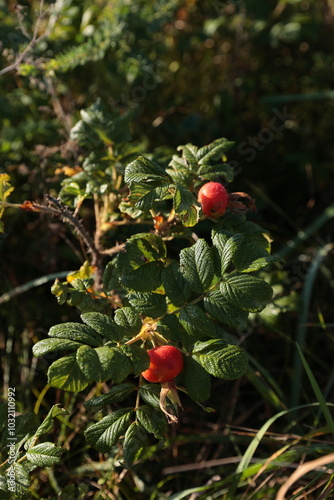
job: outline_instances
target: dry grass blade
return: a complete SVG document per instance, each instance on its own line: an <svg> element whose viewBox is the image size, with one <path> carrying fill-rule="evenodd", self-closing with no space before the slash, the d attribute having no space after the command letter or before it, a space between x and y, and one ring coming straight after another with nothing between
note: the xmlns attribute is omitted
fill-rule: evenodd
<svg viewBox="0 0 334 500"><path fill-rule="evenodd" d="M290 477L279 490L276 496L276 500L285 500L286 498L285 496L290 487L300 478L309 472L317 468L328 464L334 462L334 452L323 457L307 462L300 466L298 468Z"/></svg>

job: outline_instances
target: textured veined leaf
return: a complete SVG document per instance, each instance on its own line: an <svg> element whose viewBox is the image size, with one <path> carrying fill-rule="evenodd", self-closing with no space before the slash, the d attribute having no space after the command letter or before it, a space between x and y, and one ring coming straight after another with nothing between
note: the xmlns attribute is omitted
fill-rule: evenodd
<svg viewBox="0 0 334 500"><path fill-rule="evenodd" d="M156 202L170 197L169 190L169 183L165 186L161 186L155 187L145 183L132 183L131 190L129 198L131 202L135 204L136 209L140 210L144 212L149 210L155 207Z"/></svg>
<svg viewBox="0 0 334 500"><path fill-rule="evenodd" d="M125 434L123 446L123 452L124 460L126 464L129 468L141 457L142 453L147 445L148 437L145 431L146 429L142 426L140 422L136 421L130 425Z"/></svg>
<svg viewBox="0 0 334 500"><path fill-rule="evenodd" d="M143 426L148 432L153 434L157 439L164 439L167 428L167 422L165 417L161 411L151 406L148 405L144 405L139 407L136 413L138 419Z"/></svg>
<svg viewBox="0 0 334 500"><path fill-rule="evenodd" d="M214 254L215 258L216 269L219 276L225 272L232 261L234 255L241 243L244 239L244 235L238 233L230 237L229 237L222 233L215 233L212 238L215 252Z"/></svg>
<svg viewBox="0 0 334 500"><path fill-rule="evenodd" d="M112 318L104 314L97 312L89 312L81 315L82 321L108 340L116 342L122 339L121 338L118 326Z"/></svg>
<svg viewBox="0 0 334 500"><path fill-rule="evenodd" d="M190 356L186 356L184 360L184 368L180 375L181 380L180 381L185 387L191 399L195 401L203 402L210 397L211 380L210 375L196 359Z"/></svg>
<svg viewBox="0 0 334 500"><path fill-rule="evenodd" d="M192 193L187 189L179 184L175 185L173 200L173 207L175 211L179 216L183 223L186 227L190 227L194 225L198 222L200 215L200 205L197 201Z"/></svg>
<svg viewBox="0 0 334 500"><path fill-rule="evenodd" d="M46 339L43 339L35 344L32 349L34 355L37 357L44 355L47 353L57 351L71 350L75 350L82 346L82 343L73 341L71 340L55 338L50 338Z"/></svg>
<svg viewBox="0 0 334 500"><path fill-rule="evenodd" d="M212 257L210 248L204 239L199 239L192 247L181 250L180 255L180 270L192 291L201 293L209 287L212 281L214 274L213 258Z"/></svg>
<svg viewBox="0 0 334 500"><path fill-rule="evenodd" d="M221 159L226 151L231 148L235 142L229 141L225 138L219 138L214 141L208 145L204 146L197 151L196 157L200 164L203 164Z"/></svg>
<svg viewBox="0 0 334 500"><path fill-rule="evenodd" d="M156 293L145 293L135 292L128 296L130 304L136 309L139 313L152 318L157 318L162 315L166 313L167 309L166 296Z"/></svg>
<svg viewBox="0 0 334 500"><path fill-rule="evenodd" d="M116 261L116 266L120 274L120 280L125 287L135 291L146 292L152 291L159 287L161 283L161 271L163 267L162 259L166 258L166 247L163 241L159 236L149 233L141 233L131 237L127 242L124 251L119 254Z"/></svg>
<svg viewBox="0 0 334 500"><path fill-rule="evenodd" d="M53 387L73 392L77 392L81 391L87 387L89 381L80 368L77 362L74 354L72 354L61 358L53 362L48 370L48 383Z"/></svg>
<svg viewBox="0 0 334 500"><path fill-rule="evenodd" d="M141 156L135 160L128 165L125 170L124 180L128 184L135 182L145 182L157 185L171 181L171 179L165 170L159 165L151 160Z"/></svg>
<svg viewBox="0 0 334 500"><path fill-rule="evenodd" d="M185 329L189 335L198 339L203 339L209 337L215 337L216 332L215 330L215 326L213 322L198 305L188 305L181 309L179 316L179 320L181 324Z"/></svg>
<svg viewBox="0 0 334 500"><path fill-rule="evenodd" d="M49 467L60 462L63 451L61 447L57 447L54 443L49 442L45 442L36 445L29 449L26 454L27 458L31 463L40 467Z"/></svg>
<svg viewBox="0 0 334 500"><path fill-rule="evenodd" d="M25 468L21 463L14 462L11 466L10 470L12 474L10 478L15 482L15 484L12 489L15 491L15 496L21 499L31 499L31 493L28 489L30 485L30 481L28 472ZM9 469L7 469L6 474L7 478L7 482L10 480L8 475Z"/></svg>
<svg viewBox="0 0 334 500"><path fill-rule="evenodd" d="M216 377L231 380L238 378L244 374L247 368L248 362L248 358L244 350L238 346L232 345L220 340L213 340L212 342L202 343L198 343L196 347L193 351L193 356L203 367L207 372Z"/></svg>
<svg viewBox="0 0 334 500"><path fill-rule="evenodd" d="M121 435L124 434L128 426L133 412L133 408L126 408L124 409L117 410L103 418L96 423L91 425L85 432L85 437L88 443L100 452L105 453L109 452L116 443Z"/></svg>
<svg viewBox="0 0 334 500"><path fill-rule="evenodd" d="M258 312L264 309L264 307L272 300L273 291L270 285L264 281L256 277L245 274L237 274L235 275L227 275L221 283L220 288L221 293L227 301L243 310L251 312Z"/></svg>
<svg viewBox="0 0 334 500"><path fill-rule="evenodd" d="M120 402L127 398L131 394L136 391L136 385L129 383L124 383L122 384L117 384L112 387L111 388L108 393L97 396L92 398L84 403L85 408L91 411L98 411L106 405L111 403Z"/></svg>
<svg viewBox="0 0 334 500"><path fill-rule="evenodd" d="M89 326L78 323L70 322L54 325L50 330L48 334L51 337L66 339L75 341L90 345L96 347L102 344L102 338L91 328Z"/></svg>
<svg viewBox="0 0 334 500"><path fill-rule="evenodd" d="M242 330L246 328L247 324L248 312L240 309L230 302L225 299L219 290L211 291L207 296L204 297L204 308L212 317L216 319L222 323L238 330Z"/></svg>
<svg viewBox="0 0 334 500"><path fill-rule="evenodd" d="M189 286L187 282L181 273L179 263L176 261L172 261L169 266L164 268L162 272L162 281L166 294L172 303L176 306L181 306L185 304L189 298L190 292Z"/></svg>
<svg viewBox="0 0 334 500"><path fill-rule="evenodd" d="M118 327L119 327L123 337L131 337L135 335L141 330L142 324L140 317L137 311L132 307L123 307L115 311L114 320Z"/></svg>
<svg viewBox="0 0 334 500"><path fill-rule="evenodd" d="M218 178L222 178L227 182L232 182L234 178L234 170L232 166L224 162L225 163L213 164L201 164L197 172L197 176L202 180L210 181L214 181Z"/></svg>
<svg viewBox="0 0 334 500"><path fill-rule="evenodd" d="M132 364L132 371L135 375L139 375L149 367L150 361L149 357L146 350L135 344L125 345L120 346L120 350L129 358Z"/></svg>
<svg viewBox="0 0 334 500"><path fill-rule="evenodd" d="M242 265L239 260L239 264L238 271L244 273L256 272L257 271L273 263L278 264L283 264L285 260L277 256L267 255L269 256L264 256L257 259L248 264L245 261Z"/></svg>
<svg viewBox="0 0 334 500"><path fill-rule="evenodd" d="M123 358L120 359L118 352L119 348L115 349L105 346L94 349L88 346L81 346L76 353L76 359L81 370L88 379L97 382L102 382L112 378L116 375L118 379L120 370L124 369ZM128 365L128 369L124 372L126 377L130 370L129 362Z"/></svg>

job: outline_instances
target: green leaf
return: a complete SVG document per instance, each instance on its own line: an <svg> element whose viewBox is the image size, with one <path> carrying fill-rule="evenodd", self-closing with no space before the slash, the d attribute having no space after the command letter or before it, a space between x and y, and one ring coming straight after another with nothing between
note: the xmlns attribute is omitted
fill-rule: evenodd
<svg viewBox="0 0 334 500"><path fill-rule="evenodd" d="M102 339L93 329L88 326L78 323L69 322L52 326L48 334L50 337L54 337L58 338L67 339L79 342L90 345L96 347L102 344Z"/></svg>
<svg viewBox="0 0 334 500"><path fill-rule="evenodd" d="M131 360L133 368L132 371L135 375L139 375L149 367L150 361L149 357L146 351L137 345L132 344L130 345L124 345L120 346L121 351Z"/></svg>
<svg viewBox="0 0 334 500"><path fill-rule="evenodd" d="M131 468L134 463L139 459L147 445L147 435L144 428L138 421L132 423L129 427L126 432L124 441L123 446L123 452L124 460L127 466Z"/></svg>
<svg viewBox="0 0 334 500"><path fill-rule="evenodd" d="M267 304L271 301L273 293L271 286L264 281L256 277L245 274L237 274L235 275L228 275L224 277L224 281L221 281L220 290L225 299L233 305L243 310L253 312L258 312L264 309Z"/></svg>
<svg viewBox="0 0 334 500"><path fill-rule="evenodd" d="M156 163L144 157L140 156L126 167L125 172L124 179L126 183L131 185L131 183L136 182L138 183L143 182L149 183L153 185L158 186L165 183L168 183L172 180L165 170Z"/></svg>
<svg viewBox="0 0 334 500"><path fill-rule="evenodd" d="M247 368L248 360L247 356L244 350L237 346L229 344L221 340L214 340L216 339L206 342L197 342L193 351L193 356L203 367L207 372L216 377L228 380L232 380L241 377L245 372Z"/></svg>
<svg viewBox="0 0 334 500"><path fill-rule="evenodd" d="M106 315L98 312L89 312L81 315L82 321L102 336L111 341L117 342L121 339L119 333L119 329L117 325L113 319Z"/></svg>
<svg viewBox="0 0 334 500"><path fill-rule="evenodd" d="M197 156L198 147L193 145L189 143L185 145L181 145L177 147L177 151L182 151L182 156L184 163L187 167L187 168L193 172L196 172L197 170L198 165Z"/></svg>
<svg viewBox="0 0 334 500"><path fill-rule="evenodd" d="M116 261L116 266L120 274L120 280L125 287L135 291L146 292L152 291L159 287L161 283L161 279L160 275L163 266L162 261L166 256L166 248L162 239L156 235L149 233L140 233L130 238L126 243L124 251L119 254Z"/></svg>
<svg viewBox="0 0 334 500"><path fill-rule="evenodd" d="M117 410L103 418L98 422L90 426L84 433L87 441L92 447L103 453L109 452L116 443L121 435L124 434L128 427L133 411L132 407L123 409Z"/></svg>
<svg viewBox="0 0 334 500"><path fill-rule="evenodd" d="M30 485L29 475L25 468L20 463L14 462L11 466L6 472L7 482L12 478L15 483L13 488L12 488L15 492L15 496L22 499L31 499L31 493L28 489ZM8 474L9 470L13 473L9 476Z"/></svg>
<svg viewBox="0 0 334 500"><path fill-rule="evenodd" d="M184 356L184 368L180 375L181 377L181 382L184 386L190 397L192 400L202 402L206 400L210 397L211 379L209 374L196 359L190 356Z"/></svg>
<svg viewBox="0 0 334 500"><path fill-rule="evenodd" d="M55 464L60 463L63 451L61 447L58 447L54 444L50 442L44 442L33 447L28 450L26 455L28 459L31 463L40 467L49 467Z"/></svg>
<svg viewBox="0 0 334 500"><path fill-rule="evenodd" d="M203 339L209 337L215 337L216 332L215 330L215 326L213 322L198 305L186 305L181 311L179 315L179 320L182 326L184 327L188 334L197 339Z"/></svg>
<svg viewBox="0 0 334 500"><path fill-rule="evenodd" d="M131 394L136 391L136 385L129 383L122 384L117 384L112 387L109 392L100 396L94 397L84 403L85 408L91 411L98 411L106 405L111 403L120 402L124 400Z"/></svg>
<svg viewBox="0 0 334 500"><path fill-rule="evenodd" d="M234 170L232 166L227 163L221 163L217 164L204 164L199 167L197 174L198 178L202 180L209 181L213 181L219 178L225 179L223 180L227 182L232 182L234 178Z"/></svg>
<svg viewBox="0 0 334 500"><path fill-rule="evenodd" d="M141 314L153 318L157 318L165 314L167 310L166 296L158 293L143 293L137 292L131 294L128 296L130 304Z"/></svg>
<svg viewBox="0 0 334 500"><path fill-rule="evenodd" d="M183 224L187 227L191 227L195 225L198 221L200 217L201 206L197 201L192 193L187 189L180 184L176 184L173 197L173 207L175 211L179 216Z"/></svg>
<svg viewBox="0 0 334 500"><path fill-rule="evenodd" d="M142 399L149 405L157 409L160 409L160 401L159 397L160 393L160 384L155 384L149 383L151 384L145 384L140 387L139 388L139 394Z"/></svg>
<svg viewBox="0 0 334 500"><path fill-rule="evenodd" d="M2 475L0 472L0 491L3 493L1 494L3 499L6 500L10 498L8 490L7 480L5 475Z"/></svg>
<svg viewBox="0 0 334 500"><path fill-rule="evenodd" d="M46 434L52 430L54 426L53 419L57 417L66 415L67 411L63 408L61 408L59 404L57 404L52 406L47 415L43 421L34 433L32 439L34 439L43 435ZM28 449L29 445L28 444L26 449Z"/></svg>
<svg viewBox="0 0 334 500"><path fill-rule="evenodd" d="M213 242L215 253L214 253L216 273L219 277L225 272L232 261L233 257L239 246L244 239L243 235L238 233L228 238L224 233L215 233L213 236Z"/></svg>
<svg viewBox="0 0 334 500"><path fill-rule="evenodd" d="M207 145L203 147L198 150L196 155L197 159L201 165L209 162L219 160L222 158L226 151L230 149L234 144L235 142L229 141L225 138L220 138Z"/></svg>
<svg viewBox="0 0 334 500"><path fill-rule="evenodd" d="M180 267L178 262L173 260L169 265L170 266L164 268L161 275L163 284L166 294L170 300L174 305L179 307L184 305L188 300L190 295L190 291L189 286L187 282L180 271Z"/></svg>
<svg viewBox="0 0 334 500"><path fill-rule="evenodd" d="M220 291L216 290L211 292L206 296L204 298L204 307L207 312L213 317L222 323L227 325L238 330L242 330L247 327L247 323L248 313L240 309L224 298Z"/></svg>
<svg viewBox="0 0 334 500"><path fill-rule="evenodd" d="M78 349L76 356L77 362L81 370L88 379L97 382L102 382L111 378L117 369L115 365L115 350L107 346L100 347L94 349L89 346L83 346Z"/></svg>
<svg viewBox="0 0 334 500"><path fill-rule="evenodd" d="M166 419L164 415L159 408L158 410L151 406L145 405L139 407L136 413L138 419L143 426L147 432L152 433L156 439L163 440L165 436L167 428L167 423Z"/></svg>
<svg viewBox="0 0 334 500"><path fill-rule="evenodd" d="M278 263L283 264L285 260L277 256L267 255L269 256L260 257L248 264L244 261L242 265L239 260L239 266L237 269L239 272L246 273L257 271L273 263Z"/></svg>
<svg viewBox="0 0 334 500"><path fill-rule="evenodd" d="M131 202L135 203L136 209L142 211L147 211L155 207L156 202L170 197L169 188L169 183L165 186L160 186L156 187L149 184L141 183L135 183L131 185L131 190L129 198Z"/></svg>
<svg viewBox="0 0 334 500"><path fill-rule="evenodd" d="M213 261L209 245L208 245L204 239L199 239L192 247L181 250L180 255L180 270L191 289L195 292L201 293L209 287L212 281L214 274L214 270Z"/></svg>
<svg viewBox="0 0 334 500"><path fill-rule="evenodd" d="M53 362L49 368L48 373L48 383L52 386L60 389L74 392L78 392L84 389L88 385L89 381L80 369L80 368L76 360L75 353L61 358Z"/></svg>
<svg viewBox="0 0 334 500"><path fill-rule="evenodd" d="M164 317L158 321L156 328L157 332L161 334L164 338L174 343L181 342L184 344L188 337L187 333L182 326L179 321L175 314L169 314Z"/></svg>
<svg viewBox="0 0 334 500"><path fill-rule="evenodd" d="M54 338L50 338L48 339L44 339L38 342L34 345L32 349L33 353L37 358L47 353L55 351L74 350L78 349L82 344L82 343L64 339Z"/></svg>
<svg viewBox="0 0 334 500"><path fill-rule="evenodd" d="M104 270L103 277L103 290L107 293L117 288L117 287L119 283L119 276L117 271L115 267L115 260L111 260L113 261L108 262Z"/></svg>
<svg viewBox="0 0 334 500"><path fill-rule="evenodd" d="M130 307L123 307L115 311L114 320L120 330L122 337L131 337L135 335L141 331L142 323L138 313L134 308Z"/></svg>

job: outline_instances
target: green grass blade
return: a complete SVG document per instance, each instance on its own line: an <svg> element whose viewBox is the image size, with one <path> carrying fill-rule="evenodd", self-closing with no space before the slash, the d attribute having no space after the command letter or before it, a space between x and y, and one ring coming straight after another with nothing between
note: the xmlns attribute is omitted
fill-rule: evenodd
<svg viewBox="0 0 334 500"><path fill-rule="evenodd" d="M330 412L327 404L318 384L312 372L310 367L305 358L299 345L297 343L297 349L304 367L316 397L319 403L320 408L325 418L329 428L334 436L334 421Z"/></svg>

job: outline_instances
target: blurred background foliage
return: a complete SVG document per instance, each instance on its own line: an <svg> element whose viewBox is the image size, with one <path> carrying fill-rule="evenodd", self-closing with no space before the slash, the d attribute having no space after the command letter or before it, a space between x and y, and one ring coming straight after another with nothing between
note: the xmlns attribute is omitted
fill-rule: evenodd
<svg viewBox="0 0 334 500"><path fill-rule="evenodd" d="M303 292L310 268L333 232L334 153L333 142L334 0L234 0L158 0L152 1L90 0L22 1L0 0L1 67L6 68L17 60L35 35L37 42L30 45L20 65L0 76L0 170L10 174L15 189L9 201L21 203L25 200L43 201L46 192L57 194L65 176L63 168L80 166L87 152L70 138L70 131L80 118L80 111L100 99L111 113L131 113L132 137L148 153L156 148L165 151L188 142L201 146L219 137L236 141L228 160L233 160L237 175L231 190L247 192L257 200L258 212L251 217L274 235L273 250L285 256L288 264L272 278L281 298L263 318L263 322L249 337L246 347L275 376L285 396L289 395L293 371L292 343L297 330L303 339L301 317L310 327L307 344L320 385L329 393L333 385L332 348L333 259L331 246L316 270L317 280L307 282L314 299L305 303ZM41 276L79 268L83 259L75 238L58 220L8 209L5 218L5 234L0 241L0 294ZM58 308L46 284L1 305L1 348L11 353L29 375L31 368L31 353L21 347L43 336L51 325L76 317L74 311L66 307ZM248 421L242 415L261 414L260 420L272 414L274 402L253 379L222 389L219 381L217 388L224 404L230 405L229 419L237 424L258 425L257 419ZM193 436L197 432L193 413L184 417L185 432ZM93 221L91 204L86 201L81 212L88 224ZM28 384L21 379L22 399L31 407ZM237 408L233 392L241 390ZM307 401L312 398L306 388L302 396ZM204 413L200 425L207 426L208 418ZM277 313L290 310L283 317Z"/></svg>

